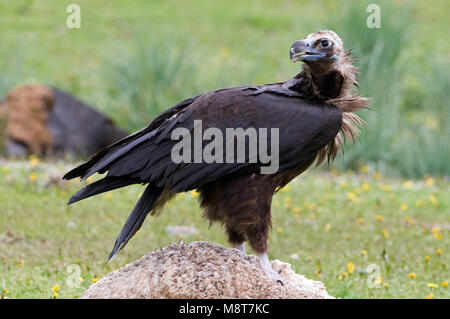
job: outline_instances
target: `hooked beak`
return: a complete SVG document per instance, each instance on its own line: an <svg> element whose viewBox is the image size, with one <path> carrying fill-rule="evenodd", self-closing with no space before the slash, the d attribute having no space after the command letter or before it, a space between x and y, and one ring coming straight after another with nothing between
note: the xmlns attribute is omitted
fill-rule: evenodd
<svg viewBox="0 0 450 319"><path fill-rule="evenodd" d="M290 58L292 62L303 61L315 61L325 57L327 55L326 54L315 49L311 48L311 47L308 41L304 40L300 40L293 43L290 49Z"/></svg>

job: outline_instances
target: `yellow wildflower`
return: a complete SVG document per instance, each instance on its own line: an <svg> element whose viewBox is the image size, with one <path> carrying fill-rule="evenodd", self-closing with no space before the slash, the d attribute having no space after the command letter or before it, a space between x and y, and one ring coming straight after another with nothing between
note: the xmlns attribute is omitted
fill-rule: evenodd
<svg viewBox="0 0 450 319"><path fill-rule="evenodd" d="M19 268L20 267L24 266L25 263L24 260L20 260L18 263Z"/></svg>
<svg viewBox="0 0 450 319"><path fill-rule="evenodd" d="M431 293L424 298L426 299L433 299L434 298L434 294L432 293Z"/></svg>
<svg viewBox="0 0 450 319"><path fill-rule="evenodd" d="M427 284L428 288L438 288L438 285L434 283L429 283Z"/></svg>
<svg viewBox="0 0 450 319"><path fill-rule="evenodd" d="M325 231L328 232L329 232L331 228L331 224L329 223L328 222L325 226Z"/></svg>
<svg viewBox="0 0 450 319"><path fill-rule="evenodd" d="M33 169L34 168L40 163L40 159L36 156L34 155L30 155L29 160L30 165Z"/></svg>
<svg viewBox="0 0 450 319"><path fill-rule="evenodd" d="M374 177L376 180L380 180L382 178L382 174L378 172L376 172L374 173Z"/></svg>
<svg viewBox="0 0 450 319"><path fill-rule="evenodd" d="M377 221L382 221L383 220L383 216L381 215L376 215L375 218Z"/></svg>
<svg viewBox="0 0 450 319"><path fill-rule="evenodd" d="M4 295L5 294L9 293L9 289L8 288L4 288L3 291Z"/></svg>
<svg viewBox="0 0 450 319"><path fill-rule="evenodd" d="M388 229L382 229L381 232L384 238L389 238L389 234L387 230Z"/></svg>
<svg viewBox="0 0 450 319"><path fill-rule="evenodd" d="M355 268L354 264L351 262L350 261L347 265L347 269L350 274L352 274Z"/></svg>
<svg viewBox="0 0 450 319"><path fill-rule="evenodd" d="M335 175L339 175L339 170L335 168L332 168L330 171L331 174Z"/></svg>
<svg viewBox="0 0 450 319"><path fill-rule="evenodd" d="M357 221L358 224L364 224L365 222L364 218L358 218Z"/></svg>
<svg viewBox="0 0 450 319"><path fill-rule="evenodd" d="M297 206L292 209L292 210L294 214L299 214L301 212L301 208Z"/></svg>
<svg viewBox="0 0 450 319"><path fill-rule="evenodd" d="M8 173L10 170L11 169L7 166L4 166L2 169L2 170L4 173Z"/></svg>
<svg viewBox="0 0 450 319"><path fill-rule="evenodd" d="M437 254L440 255L441 255L443 251L442 252L442 248L441 250L440 248L436 250Z"/></svg>
<svg viewBox="0 0 450 319"><path fill-rule="evenodd" d="M53 293L52 297L55 298L56 298L60 295L56 292L53 292Z"/></svg>
<svg viewBox="0 0 450 319"><path fill-rule="evenodd" d="M433 227L433 229L432 227L430 231L433 233L435 233L439 232L440 228L439 230L439 227Z"/></svg>
<svg viewBox="0 0 450 319"><path fill-rule="evenodd" d="M447 287L448 285L448 281L444 281L441 283L443 287Z"/></svg>
<svg viewBox="0 0 450 319"><path fill-rule="evenodd" d="M434 195L430 195L429 198L429 200L433 206L437 206L438 205L438 201L436 197Z"/></svg>
<svg viewBox="0 0 450 319"><path fill-rule="evenodd" d="M106 199L108 200L112 199L113 196L112 193L107 193L105 196Z"/></svg>
<svg viewBox="0 0 450 319"><path fill-rule="evenodd" d="M369 166L367 165L365 165L361 167L360 170L361 173L366 174L369 172Z"/></svg>
<svg viewBox="0 0 450 319"><path fill-rule="evenodd" d="M365 183L362 185L363 190L367 192L369 191L371 187L370 186L369 184Z"/></svg>
<svg viewBox="0 0 450 319"><path fill-rule="evenodd" d="M377 277L375 281L374 280L375 285L380 285L383 281L383 280L381 276L380 276L378 277Z"/></svg>
<svg viewBox="0 0 450 319"><path fill-rule="evenodd" d="M292 201L292 198L290 197L286 197L285 196L284 201L286 205L290 205Z"/></svg>
<svg viewBox="0 0 450 319"><path fill-rule="evenodd" d="M363 249L362 251L361 249L361 254L363 255L367 255L368 251L367 253L367 250Z"/></svg>
<svg viewBox="0 0 450 319"><path fill-rule="evenodd" d="M411 225L414 225L416 223L414 219L409 216L408 215L405 219L405 222Z"/></svg>
<svg viewBox="0 0 450 319"><path fill-rule="evenodd" d="M384 283L384 287L387 288L389 287L389 283L385 282L387 283Z"/></svg>
<svg viewBox="0 0 450 319"><path fill-rule="evenodd" d="M406 189L410 189L414 186L413 185L412 181L408 180L409 181L405 181L403 184L403 187Z"/></svg>
<svg viewBox="0 0 450 319"><path fill-rule="evenodd" d="M408 276L409 278L413 279L417 277L416 273L412 272L413 273L409 273Z"/></svg>
<svg viewBox="0 0 450 319"><path fill-rule="evenodd" d="M28 179L30 182L34 182L37 178L37 174L34 172L32 172L28 177Z"/></svg>
<svg viewBox="0 0 450 319"><path fill-rule="evenodd" d="M54 292L58 292L60 290L60 286L61 285L57 284L50 289Z"/></svg>
<svg viewBox="0 0 450 319"><path fill-rule="evenodd" d="M415 204L416 204L417 207L422 207L424 204L422 200L417 200Z"/></svg>
<svg viewBox="0 0 450 319"><path fill-rule="evenodd" d="M403 203L404 204L401 204L400 209L401 211L405 211L409 208L408 207L407 205Z"/></svg>
<svg viewBox="0 0 450 319"><path fill-rule="evenodd" d="M357 198L355 194L351 192L348 192L347 194L347 198L353 202L356 202L357 200Z"/></svg>
<svg viewBox="0 0 450 319"><path fill-rule="evenodd" d="M388 185L381 183L380 182L379 187L380 189L386 192L390 192L391 191L391 187Z"/></svg>
<svg viewBox="0 0 450 319"><path fill-rule="evenodd" d="M282 233L283 232L283 228L279 227L278 226L277 231L278 233Z"/></svg>
<svg viewBox="0 0 450 319"><path fill-rule="evenodd" d="M442 239L443 237L443 235L439 232L433 232L433 235L435 239Z"/></svg>
<svg viewBox="0 0 450 319"><path fill-rule="evenodd" d="M92 282L95 283L101 278L95 276L95 277L92 278Z"/></svg>
<svg viewBox="0 0 450 319"><path fill-rule="evenodd" d="M435 181L433 178L430 177L426 179L425 184L427 187L430 187L434 185Z"/></svg>
<svg viewBox="0 0 450 319"><path fill-rule="evenodd" d="M432 258L428 255L426 255L425 258L426 261L428 261Z"/></svg>

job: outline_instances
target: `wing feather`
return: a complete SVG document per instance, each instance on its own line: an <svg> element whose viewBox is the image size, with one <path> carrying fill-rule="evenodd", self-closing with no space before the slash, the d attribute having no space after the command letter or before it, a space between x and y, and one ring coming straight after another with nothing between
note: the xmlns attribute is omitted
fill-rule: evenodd
<svg viewBox="0 0 450 319"><path fill-rule="evenodd" d="M152 124L143 131L116 143L93 163L83 171L75 169L76 174L67 174L69 178L77 174L85 178L96 172L108 172L108 176L137 178L143 183L152 183L157 187L170 189L175 192L186 191L200 187L206 183L214 180L259 172L261 167L265 165L260 162L256 163L174 163L170 156L172 148L178 141L171 139L171 131L181 127L186 128L193 134L195 120L202 120L203 131L213 126L221 130L225 136L226 128L265 128L269 131L274 128L279 129L279 138L280 170L291 168L316 156L319 151L334 139L342 126L342 112L339 108L323 103L307 100L293 94L285 94L289 89L277 84L267 88L242 87L226 89L208 93L187 101L174 112L168 112L163 120L158 119L159 126ZM224 141L224 155L226 150Z"/></svg>

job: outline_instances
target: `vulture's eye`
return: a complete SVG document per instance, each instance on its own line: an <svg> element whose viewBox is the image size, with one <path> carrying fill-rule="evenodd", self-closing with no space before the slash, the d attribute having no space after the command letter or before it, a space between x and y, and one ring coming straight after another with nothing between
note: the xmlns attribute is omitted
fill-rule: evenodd
<svg viewBox="0 0 450 319"><path fill-rule="evenodd" d="M322 40L321 39L320 46L322 48L326 48L324 49L331 47L332 43L332 42L326 39Z"/></svg>

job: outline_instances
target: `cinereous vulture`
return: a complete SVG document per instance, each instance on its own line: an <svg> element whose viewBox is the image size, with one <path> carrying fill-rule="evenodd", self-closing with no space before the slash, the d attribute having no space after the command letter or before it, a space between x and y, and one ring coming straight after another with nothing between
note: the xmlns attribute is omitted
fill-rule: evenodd
<svg viewBox="0 0 450 319"><path fill-rule="evenodd" d="M141 226L148 213L154 215L177 193L197 190L200 194L200 204L204 209L203 216L212 223L218 221L223 224L230 243L243 251L246 240L258 254L261 267L267 276L282 283L279 276L272 268L267 256L269 231L271 227L271 203L274 193L308 168L315 160L319 165L325 158L330 163L341 148L345 138L355 139L362 122L353 112L366 107L367 99L357 95L357 68L353 66L350 51L345 51L342 41L334 31L321 30L293 43L290 49L290 60L303 62L300 73L287 82L228 88L202 94L185 100L167 110L154 119L148 126L96 153L86 162L67 173L63 178L70 179L78 177L85 179L95 173L107 173L105 177L87 186L71 197L69 204L100 193L134 184L142 184L146 187L117 238L108 260L124 247ZM262 168L268 166L267 162L246 155L242 158L236 158L234 143L230 149L224 146L230 141L223 142L223 148L214 150L212 156L222 155L228 160L204 161L189 155L190 161L175 161L172 156L174 148L181 142L172 133L195 134L196 123L201 123L205 135L209 128L225 134L228 128L254 129L260 133L264 129L278 134L267 139L269 146L266 154L277 153L276 171L263 173ZM250 134L245 138L244 149L253 149ZM208 139L203 136L200 151L208 146Z"/></svg>

